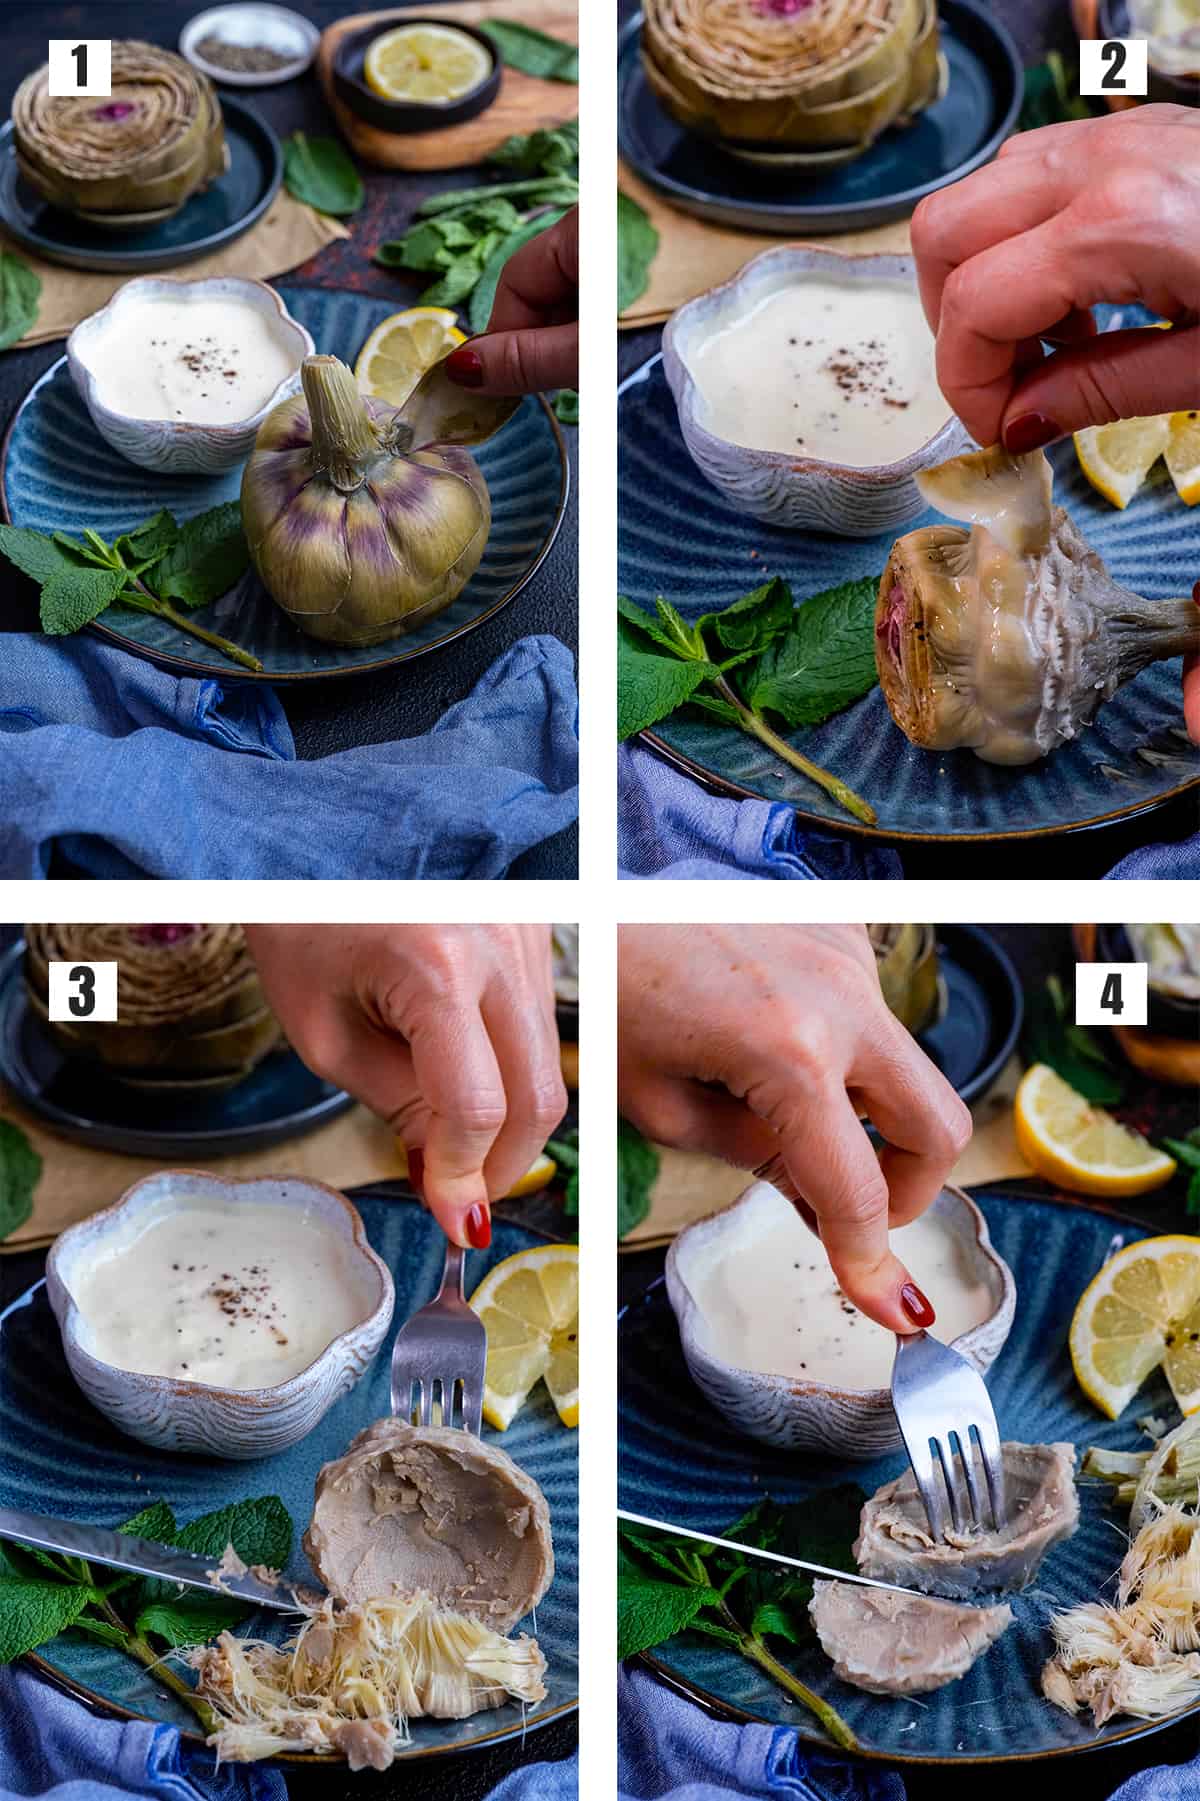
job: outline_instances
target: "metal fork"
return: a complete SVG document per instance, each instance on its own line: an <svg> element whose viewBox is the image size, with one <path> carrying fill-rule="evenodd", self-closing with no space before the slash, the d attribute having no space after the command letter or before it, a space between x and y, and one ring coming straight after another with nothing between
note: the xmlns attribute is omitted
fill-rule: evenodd
<svg viewBox="0 0 1200 1801"><path fill-rule="evenodd" d="M412 1316L396 1335L391 1362L391 1405L392 1415L426 1427L438 1423L480 1434L487 1346L486 1328L463 1297L465 1250L447 1240L442 1282L436 1297Z"/></svg>
<svg viewBox="0 0 1200 1801"><path fill-rule="evenodd" d="M898 1336L891 1390L894 1409L934 1540L945 1541L948 1517L956 1531L986 1527L977 1464L982 1468L992 1527L1002 1528L1006 1515L999 1432L988 1392L980 1374L965 1358L923 1330L908 1336Z"/></svg>

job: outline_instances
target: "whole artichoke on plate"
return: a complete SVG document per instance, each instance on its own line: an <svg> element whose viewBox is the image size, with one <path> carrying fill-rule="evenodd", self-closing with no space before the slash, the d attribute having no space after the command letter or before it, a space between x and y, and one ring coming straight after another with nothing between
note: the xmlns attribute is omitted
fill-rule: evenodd
<svg viewBox="0 0 1200 1801"><path fill-rule="evenodd" d="M194 925L30 924L25 929L25 980L32 1008L63 1054L99 1065L112 1078L143 1089L185 1086L224 1087L242 1079L281 1041L280 1027L267 1005L240 925ZM49 962L118 962L118 1019L114 1022L48 1021Z"/></svg>
<svg viewBox="0 0 1200 1801"><path fill-rule="evenodd" d="M848 160L864 151L889 125L905 122L937 97L940 79L936 0L645 0L641 48L647 81L666 110L688 128L741 151L811 153L823 163Z"/></svg>
<svg viewBox="0 0 1200 1801"><path fill-rule="evenodd" d="M435 363L399 408L361 393L350 370L334 356L309 356L302 365L303 392L277 406L262 424L242 481L242 518L251 555L266 589L297 627L317 639L348 646L369 646L396 637L443 610L459 594L481 562L491 524L490 500L482 472L464 446L480 444L512 416L520 400L480 397L457 387Z"/></svg>
<svg viewBox="0 0 1200 1801"><path fill-rule="evenodd" d="M227 168L229 156L217 95L209 79L176 54L142 42L117 40L112 43L112 76L110 97L51 97L48 92L48 65L32 73L19 86L12 107L14 145L20 173L50 203L95 225L113 229L136 229L167 219Z"/></svg>

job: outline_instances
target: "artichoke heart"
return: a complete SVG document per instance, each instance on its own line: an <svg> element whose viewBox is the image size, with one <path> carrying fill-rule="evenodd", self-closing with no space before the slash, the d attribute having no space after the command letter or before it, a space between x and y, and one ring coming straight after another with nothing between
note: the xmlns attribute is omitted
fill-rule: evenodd
<svg viewBox="0 0 1200 1801"><path fill-rule="evenodd" d="M937 97L940 77L936 0L761 0L645 0L641 55L648 82L664 108L688 128L735 146L786 151L861 153L890 125L907 121Z"/></svg>
<svg viewBox="0 0 1200 1801"><path fill-rule="evenodd" d="M400 408L361 394L348 367L332 356L309 356L302 366L303 393L276 406L261 427L241 485L242 518L251 555L266 589L295 625L314 638L347 646L371 646L407 632L453 602L482 560L491 522L490 498L482 473L465 446L481 442L504 423L519 402L466 395L434 364Z"/></svg>
<svg viewBox="0 0 1200 1801"><path fill-rule="evenodd" d="M50 96L48 64L27 77L16 91L12 111L14 145L20 174L52 205L101 227L134 230L168 218L227 169L229 160L218 96L208 78L178 55L143 42L118 40L112 43L111 92L107 98Z"/></svg>
<svg viewBox="0 0 1200 1801"><path fill-rule="evenodd" d="M880 583L876 614L876 661L882 689L893 719L913 744L924 749L972 748L983 761L1013 765L1030 764L1077 736L1118 688L1154 661L1200 650L1200 611L1190 598L1148 600L1118 585L1062 508L1051 504L1051 469L1041 450L1016 458L996 447L957 458L917 479L928 502L964 524L923 526L895 542Z"/></svg>

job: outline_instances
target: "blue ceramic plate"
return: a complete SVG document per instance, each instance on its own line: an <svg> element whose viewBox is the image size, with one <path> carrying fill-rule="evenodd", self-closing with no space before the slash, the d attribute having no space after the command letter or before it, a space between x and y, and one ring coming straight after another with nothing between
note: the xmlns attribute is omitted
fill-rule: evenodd
<svg viewBox="0 0 1200 1801"><path fill-rule="evenodd" d="M964 1100L969 1102L989 1087L1012 1054L1020 1032L1024 1008L1023 994L1013 964L989 932L973 925L942 926L937 929L938 967L947 998L944 1012L936 1024L918 1034L918 1043Z"/></svg>
<svg viewBox="0 0 1200 1801"><path fill-rule="evenodd" d="M337 1403L308 1437L282 1455L244 1463L227 1463L155 1450L123 1436L85 1400L69 1373L42 1282L0 1314L0 1505L115 1526L160 1495L170 1502L181 1522L251 1495L278 1493L296 1525L295 1551L287 1572L304 1583L315 1580L298 1542L311 1516L314 1479L322 1463L341 1455L356 1432L389 1413L390 1335L359 1385ZM578 1531L576 1434L562 1427L541 1385L503 1437L503 1447L542 1487L550 1509L556 1568L551 1588L537 1609L536 1634L547 1661L546 1698L524 1710L516 1701L461 1721L414 1720L405 1759L462 1750L518 1735L576 1707L578 1665L577 1632ZM195 1717L129 1658L70 1632L33 1655L29 1661L71 1693L109 1711L195 1730ZM397 1326L436 1292L446 1243L439 1228L412 1199L362 1197L357 1200L371 1244L393 1270ZM497 1219L491 1250L468 1259L468 1285L474 1285L493 1263L540 1240L517 1224ZM286 1622L266 1613L252 1616L242 1631L277 1639L287 1636ZM283 1761L310 1763L324 1760L288 1755Z"/></svg>
<svg viewBox="0 0 1200 1801"><path fill-rule="evenodd" d="M273 602L252 569L226 597L194 614L198 623L248 649L265 664L262 676L251 673L154 615L113 607L91 629L125 648L181 673L235 680L290 681L334 677L391 667L449 643L491 617L527 584L554 542L566 502L568 466L561 434L547 404L528 396L504 429L475 453L492 495L492 528L480 568L451 605L407 634L377 646L355 648L323 644L299 632ZM110 541L165 506L182 519L239 497L242 467L218 476L156 475L125 460L98 435L74 387L64 358L34 386L12 423L1 469L5 513L13 524L78 535L89 525ZM311 332L318 350L353 364L370 331L396 308L388 302L345 291L278 287L290 313Z"/></svg>
<svg viewBox="0 0 1200 1801"><path fill-rule="evenodd" d="M892 721L879 688L822 725L789 735L811 760L837 774L876 809L878 824L867 828L746 735L686 708L657 725L645 739L685 771L725 793L786 802L813 824L870 838L933 841L1038 837L1130 817L1200 783L1200 751L1188 741L1183 722L1179 659L1153 665L1120 689L1078 739L1025 769L989 766L969 751L930 753L911 745ZM661 593L691 616L726 605L774 573L787 579L798 601L851 578L879 578L894 538L852 539L776 529L733 511L696 468L684 445L660 356L633 374L620 390L618 515L620 524L618 590L649 610ZM1152 598L1190 593L1200 561L1200 510L1182 506L1163 467L1123 513L1112 509L1085 481L1070 443L1054 450L1055 494L1119 582Z"/></svg>
<svg viewBox="0 0 1200 1801"><path fill-rule="evenodd" d="M985 9L966 0L940 0L941 45L950 71L946 93L909 127L887 130L865 154L846 165L819 174L798 170L771 172L745 164L676 122L660 106L645 77L639 53L640 16L629 23L620 37L618 72L618 142L622 156L648 184L681 210L727 225L774 233L856 231L907 215L922 196L967 174L992 157L1014 125L1024 88L1018 52L1004 27Z"/></svg>
<svg viewBox="0 0 1200 1801"><path fill-rule="evenodd" d="M1069 1754L1138 1737L1162 1726L1122 1717L1096 1731L1089 1715L1073 1718L1042 1699L1039 1673L1051 1650L1046 1621L1055 1609L1108 1595L1121 1552L1124 1517L1108 1506L1100 1483L1080 1487L1081 1519L1075 1535L1048 1555L1033 1591L1009 1598L1016 1617L1006 1633L959 1682L914 1699L876 1697L838 1680L815 1640L786 1654L787 1666L843 1715L866 1756L905 1762L989 1762ZM772 1449L728 1429L690 1381L663 1281L658 1279L619 1319L619 1506L701 1531L719 1532L765 1493L787 1502L848 1479L870 1493L906 1467L902 1452L864 1465ZM1119 1422L1102 1419L1075 1384L1067 1347L1070 1318L1079 1295L1106 1258L1115 1231L1129 1243L1147 1235L1140 1227L1083 1207L985 1191L978 1194L996 1248L1014 1271L1018 1300L1013 1332L987 1380L1003 1436L1027 1442L1074 1441L1081 1455L1092 1444L1126 1451L1146 1448L1134 1417L1177 1413L1164 1381L1156 1376ZM803 1738L826 1744L810 1715L740 1657L686 1633L659 1647L649 1661L669 1682L724 1715L793 1726Z"/></svg>
<svg viewBox="0 0 1200 1801"><path fill-rule="evenodd" d="M151 1093L106 1080L98 1067L65 1057L29 1006L22 974L23 948L18 944L0 960L0 1082L49 1123L58 1135L101 1148L173 1162L244 1152L292 1140L330 1121L354 1104L350 1096L310 1071L290 1048L272 1053L238 1084L222 1091Z"/></svg>
<svg viewBox="0 0 1200 1801"><path fill-rule="evenodd" d="M116 233L97 228L49 205L18 173L11 121L0 128L0 222L11 236L47 261L85 270L137 274L175 267L210 254L243 234L263 215L276 195L282 179L282 151L275 132L252 108L222 92L220 98L230 156L230 169L166 221L137 231Z"/></svg>

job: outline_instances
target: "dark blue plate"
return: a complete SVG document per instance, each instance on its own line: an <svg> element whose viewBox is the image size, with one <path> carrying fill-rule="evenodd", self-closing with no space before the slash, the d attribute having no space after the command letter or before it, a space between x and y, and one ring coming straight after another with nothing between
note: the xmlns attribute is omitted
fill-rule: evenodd
<svg viewBox="0 0 1200 1801"><path fill-rule="evenodd" d="M340 1455L356 1432L389 1413L390 1335L358 1386L336 1404L307 1438L278 1456L238 1464L154 1450L122 1435L83 1398L68 1370L43 1283L38 1283L0 1315L0 1505L115 1526L159 1496L169 1501L181 1522L246 1497L274 1492L284 1500L296 1526L295 1550L287 1574L306 1584L314 1579L299 1542L312 1510L314 1480L321 1464ZM525 1708L515 1701L462 1721L413 1720L411 1745L397 1755L403 1760L463 1750L519 1735L573 1709L578 1699L577 1601L578 1579L577 1434L562 1427L542 1385L503 1435L493 1435L542 1488L550 1508L556 1568L551 1588L537 1608L536 1635L547 1660L546 1698ZM69 1632L31 1656L30 1662L68 1692L112 1714L161 1721L196 1734L196 1719L131 1658ZM442 1232L416 1202L397 1191L390 1199L364 1193L356 1198L371 1243L394 1273L397 1326L434 1294L440 1280L445 1242ZM493 1263L541 1240L525 1228L497 1217L491 1250L468 1255L468 1290ZM278 1640L288 1635L277 1614L253 1615L243 1631ZM287 1754L287 1763L331 1762ZM534 1630L528 1619L517 1630Z"/></svg>
<svg viewBox="0 0 1200 1801"><path fill-rule="evenodd" d="M1153 665L1122 687L1078 739L1024 769L990 766L966 750L932 753L911 745L892 721L879 688L822 725L787 735L815 763L836 773L876 809L878 824L866 827L748 736L683 708L642 736L678 767L722 794L784 801L813 825L870 838L938 842L1047 836L1135 816L1200 783L1200 752L1187 738L1183 721L1179 659ZM774 573L785 577L799 601L842 581L881 574L894 538L852 539L780 530L734 512L700 473L685 448L660 357L654 357L619 389L618 590L650 610L662 593L690 616L724 606ZM1055 494L1119 582L1151 598L1190 593L1200 561L1200 509L1183 506L1162 466L1124 512L1115 510L1090 488L1069 443L1054 449Z"/></svg>
<svg viewBox="0 0 1200 1801"><path fill-rule="evenodd" d="M950 70L946 93L908 127L888 129L862 157L827 172L773 171L746 164L679 124L660 106L645 77L639 51L641 15L625 26L618 43L618 142L621 155L648 184L682 210L722 224L773 233L857 231L907 215L924 195L964 176L991 158L1015 124L1023 91L1023 75L1017 49L1000 21L970 0L940 0L941 45Z"/></svg>
<svg viewBox="0 0 1200 1801"><path fill-rule="evenodd" d="M17 944L0 959L0 1080L22 1103L48 1121L57 1135L102 1148L174 1162L246 1152L297 1138L332 1120L354 1104L349 1095L315 1075L289 1047L273 1052L237 1085L217 1092L148 1092L108 1080L96 1066L67 1058L51 1038L29 1005L22 975L23 946Z"/></svg>
<svg viewBox="0 0 1200 1801"><path fill-rule="evenodd" d="M1089 1715L1073 1718L1041 1698L1040 1671L1052 1648L1045 1622L1055 1609L1111 1595L1127 1518L1106 1504L1107 1486L1088 1483L1080 1487L1081 1519L1075 1535L1048 1555L1033 1590L1011 1598L1013 1625L963 1679L912 1700L871 1695L838 1680L815 1640L784 1652L785 1664L844 1716L865 1756L901 1762L986 1762L1040 1758L1083 1751L1143 1736L1183 1717L1149 1723L1121 1716L1097 1731ZM620 1507L704 1532L719 1532L766 1493L787 1502L849 1479L870 1493L905 1468L903 1452L863 1465L772 1448L732 1432L693 1386L682 1356L673 1313L660 1278L618 1318ZM1145 1449L1134 1419L1152 1413L1177 1417L1165 1381L1156 1376L1118 1422L1107 1421L1093 1408L1075 1382L1066 1341L1077 1297L1107 1257L1115 1231L1129 1243L1147 1235L1135 1224L1080 1206L1009 1195L998 1188L977 1193L996 1248L1014 1271L1018 1300L1013 1330L987 1381L1003 1436L1029 1442L1073 1441L1078 1448ZM656 1649L647 1661L675 1687L725 1717L794 1726L802 1738L828 1746L810 1714L740 1657L697 1635L681 1634Z"/></svg>
<svg viewBox="0 0 1200 1801"><path fill-rule="evenodd" d="M222 90L220 97L231 167L169 219L128 233L103 230L50 206L19 174L9 121L0 130L0 222L9 235L47 261L84 270L136 274L175 267L207 255L242 235L265 213L282 181L282 152L276 133L253 109Z"/></svg>
<svg viewBox="0 0 1200 1801"><path fill-rule="evenodd" d="M946 1010L936 1024L916 1036L921 1047L964 1100L970 1102L989 1087L1012 1054L1020 1032L1024 1008L1021 985L1010 959L987 931L969 924L937 928L938 967L946 992Z"/></svg>
<svg viewBox="0 0 1200 1801"><path fill-rule="evenodd" d="M299 681L387 669L449 643L493 616L528 583L556 538L566 501L568 466L560 430L544 399L528 396L502 430L475 453L491 493L492 527L481 565L460 595L443 611L403 636L372 647L344 647L320 642L301 633L272 601L252 569L231 593L194 615L199 623L253 652L265 666L261 676L248 671L156 616L113 607L90 630L175 672L234 681ZM79 535L88 525L110 540L165 506L182 519L239 496L242 466L221 475L158 475L126 461L100 437L75 389L64 359L52 367L31 390L11 426L0 471L6 515L15 525ZM291 314L311 332L319 352L333 353L352 365L371 330L396 309L390 302L347 291L278 287Z"/></svg>

